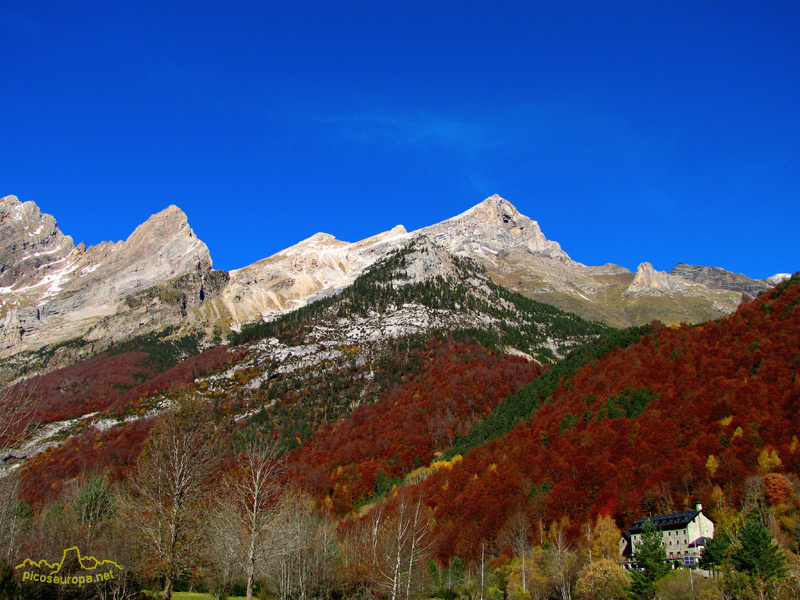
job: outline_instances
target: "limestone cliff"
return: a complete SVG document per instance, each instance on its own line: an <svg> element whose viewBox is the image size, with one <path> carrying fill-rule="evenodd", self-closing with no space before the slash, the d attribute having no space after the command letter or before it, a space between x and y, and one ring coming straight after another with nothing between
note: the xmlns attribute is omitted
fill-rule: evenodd
<svg viewBox="0 0 800 600"><path fill-rule="evenodd" d="M734 273L720 268L707 266L696 266L683 263L679 263L672 270L670 274L688 280L700 283L709 288L730 290L749 294L751 296L757 296L760 292L768 290L779 282L771 283L765 280L756 280L739 273Z"/></svg>
<svg viewBox="0 0 800 600"><path fill-rule="evenodd" d="M587 266L573 260L556 241L548 240L537 222L519 212L510 202L495 194L457 216L410 233L401 226L352 244L322 232L249 266L227 273L213 270L208 248L193 234L185 214L174 205L149 218L123 242L106 242L87 248L60 232L53 217L42 213L35 204L9 196L0 200L0 359L79 337L96 349L116 340L173 326L177 335L192 331L204 334L207 340L217 339L246 323L274 317L345 289L368 267L413 239L432 252L420 256L439 257L428 265L422 257L408 271L409 282L427 276L435 264L448 265L442 254L468 257L483 263L495 283L592 319L623 327L659 319L667 323L704 321L731 313L741 300L740 280L757 287L768 284L709 267L678 265L672 274L657 271L648 263L642 263L635 274L618 265Z"/></svg>
<svg viewBox="0 0 800 600"><path fill-rule="evenodd" d="M125 298L168 280L194 272L209 272L212 264L208 248L193 234L185 214L174 205L152 216L132 233L127 240L115 243L106 242L87 248L82 244L74 246L71 238L61 233L53 217L42 213L33 202L21 203L14 195L0 199L0 231L3 241L0 250L0 271L3 285L0 289L0 357L85 335L98 322L114 315L119 311ZM130 336L135 332L120 324L115 335Z"/></svg>

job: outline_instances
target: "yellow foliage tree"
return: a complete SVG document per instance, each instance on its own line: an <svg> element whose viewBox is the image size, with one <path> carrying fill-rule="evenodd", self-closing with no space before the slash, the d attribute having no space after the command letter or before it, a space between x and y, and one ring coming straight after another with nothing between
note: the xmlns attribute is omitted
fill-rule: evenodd
<svg viewBox="0 0 800 600"><path fill-rule="evenodd" d="M619 556L619 543L621 536L621 532L612 517L608 515L598 515L592 535L592 540L591 545L593 558L597 559L616 560Z"/></svg>
<svg viewBox="0 0 800 600"><path fill-rule="evenodd" d="M705 465L710 474L711 477L714 477L715 473L720 465L714 455L709 455Z"/></svg>
<svg viewBox="0 0 800 600"><path fill-rule="evenodd" d="M764 473L770 473L780 466L781 466L782 462L775 450L768 451L765 447L760 453L757 461L760 468Z"/></svg>

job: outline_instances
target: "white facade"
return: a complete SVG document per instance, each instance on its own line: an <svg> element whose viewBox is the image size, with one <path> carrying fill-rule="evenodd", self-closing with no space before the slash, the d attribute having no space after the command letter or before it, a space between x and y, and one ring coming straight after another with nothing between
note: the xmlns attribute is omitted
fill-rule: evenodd
<svg viewBox="0 0 800 600"><path fill-rule="evenodd" d="M650 519L658 528L662 536L662 545L668 560L683 560L687 557L700 558L706 540L714 537L714 523L701 513L702 505L697 505L696 511L663 515ZM641 526L644 520L636 522L630 533L630 549L624 536L620 543L621 554L627 554L626 550L630 551L630 556L635 556L642 537Z"/></svg>

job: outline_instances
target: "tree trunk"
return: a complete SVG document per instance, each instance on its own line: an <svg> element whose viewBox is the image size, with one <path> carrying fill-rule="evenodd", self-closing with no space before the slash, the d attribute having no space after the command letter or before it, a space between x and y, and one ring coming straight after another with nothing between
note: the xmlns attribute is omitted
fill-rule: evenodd
<svg viewBox="0 0 800 600"><path fill-rule="evenodd" d="M250 545L248 551L248 558L246 568L246 600L252 600L255 565L255 536L253 532L251 533Z"/></svg>
<svg viewBox="0 0 800 600"><path fill-rule="evenodd" d="M173 585L172 574L166 574L164 589L162 593L162 600L171 600L172 596Z"/></svg>

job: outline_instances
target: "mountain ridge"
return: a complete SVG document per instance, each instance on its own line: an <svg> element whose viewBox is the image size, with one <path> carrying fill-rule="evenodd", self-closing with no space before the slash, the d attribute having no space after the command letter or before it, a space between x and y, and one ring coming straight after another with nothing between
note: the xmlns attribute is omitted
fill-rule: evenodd
<svg viewBox="0 0 800 600"><path fill-rule="evenodd" d="M213 271L210 251L194 234L183 211L173 204L148 219L124 241L77 246L59 230L54 217L42 213L33 201L22 203L12 195L0 200L0 228L5 243L0 248L0 329L0 359L26 360L26 353L78 338L98 349L133 335L175 326L179 334L195 332L209 342L252 322L269 320L345 289L368 267L414 238L428 238L453 255L474 259L484 265L495 283L584 317L622 327L658 319L669 323L702 321L731 313L741 301L741 292L696 281L648 269L633 274L619 265L586 266L571 259L558 242L547 239L536 221L520 213L511 202L495 194L463 212L439 223L409 232L401 225L351 244L323 231L247 266L227 272ZM63 361L71 360L69 353L64 352Z"/></svg>

